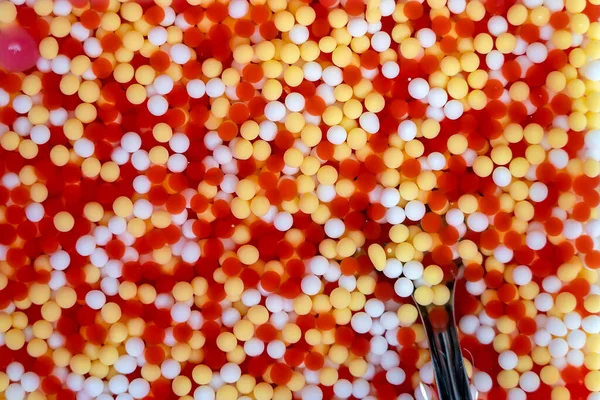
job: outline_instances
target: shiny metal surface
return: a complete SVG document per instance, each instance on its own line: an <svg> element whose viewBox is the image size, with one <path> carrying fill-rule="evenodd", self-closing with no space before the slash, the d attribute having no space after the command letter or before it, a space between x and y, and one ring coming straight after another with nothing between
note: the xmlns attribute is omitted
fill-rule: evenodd
<svg viewBox="0 0 600 400"><path fill-rule="evenodd" d="M443 306L422 306L417 304L421 318L427 334L438 393L439 400L471 400L471 394L467 375L463 360L454 318L454 281L446 283L451 293L451 301Z"/></svg>

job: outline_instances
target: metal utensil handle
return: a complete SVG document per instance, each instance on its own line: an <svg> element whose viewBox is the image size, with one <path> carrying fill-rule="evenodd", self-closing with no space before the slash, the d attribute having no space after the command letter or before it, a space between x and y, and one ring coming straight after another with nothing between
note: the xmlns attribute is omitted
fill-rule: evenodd
<svg viewBox="0 0 600 400"><path fill-rule="evenodd" d="M464 365L456 327L454 319L453 298L448 305L440 306L426 307L418 305L419 311L427 334L438 393L440 400L471 400L471 394L467 374ZM453 283L449 289L453 292Z"/></svg>

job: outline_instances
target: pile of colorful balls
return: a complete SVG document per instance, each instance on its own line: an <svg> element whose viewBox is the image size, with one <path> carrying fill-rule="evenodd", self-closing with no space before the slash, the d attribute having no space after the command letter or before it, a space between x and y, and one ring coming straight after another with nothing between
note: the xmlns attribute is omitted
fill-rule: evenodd
<svg viewBox="0 0 600 400"><path fill-rule="evenodd" d="M445 305L452 295L444 282L459 273L455 306L465 362L476 400L600 400L600 216L600 0L0 0L0 397L10 400L167 399L194 400L344 399L427 400L435 397L433 369L417 305Z"/></svg>

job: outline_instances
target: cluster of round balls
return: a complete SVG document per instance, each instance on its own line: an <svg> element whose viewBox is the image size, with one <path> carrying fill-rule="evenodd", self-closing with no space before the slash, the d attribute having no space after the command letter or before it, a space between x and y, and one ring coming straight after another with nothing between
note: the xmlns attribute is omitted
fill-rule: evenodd
<svg viewBox="0 0 600 400"><path fill-rule="evenodd" d="M417 308L447 305L452 295L446 284L457 276L455 311L473 398L492 400L600 400L599 182L600 162L600 0L0 0L0 397L12 400L164 399L197 400L341 399L424 400L435 398L434 374Z"/></svg>

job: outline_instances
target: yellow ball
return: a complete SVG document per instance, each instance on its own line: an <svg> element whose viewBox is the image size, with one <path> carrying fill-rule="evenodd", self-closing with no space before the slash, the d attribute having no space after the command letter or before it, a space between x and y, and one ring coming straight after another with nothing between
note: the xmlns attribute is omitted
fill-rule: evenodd
<svg viewBox="0 0 600 400"><path fill-rule="evenodd" d="M273 21L278 30L282 32L286 32L290 31L293 27L294 23L294 16L290 12L286 11L280 11L275 14Z"/></svg>
<svg viewBox="0 0 600 400"><path fill-rule="evenodd" d="M61 232L68 232L73 228L74 224L74 219L72 215L65 211L61 211L54 216L54 224L57 230Z"/></svg>
<svg viewBox="0 0 600 400"><path fill-rule="evenodd" d="M409 59L413 59L417 57L423 50L420 43L416 38L408 37L401 42L400 47L400 51L403 57Z"/></svg>
<svg viewBox="0 0 600 400"><path fill-rule="evenodd" d="M589 371L586 375L584 379L584 383L587 389L591 391L592 392L599 392L600 390L600 371Z"/></svg>
<svg viewBox="0 0 600 400"><path fill-rule="evenodd" d="M6 24L11 23L16 19L17 14L17 10L14 4L10 2L6 2L0 3L0 23Z"/></svg>
<svg viewBox="0 0 600 400"><path fill-rule="evenodd" d="M426 286L421 286L415 289L413 296L416 302L421 305L426 306L430 305L433 301L434 297L434 294L432 289Z"/></svg>
<svg viewBox="0 0 600 400"><path fill-rule="evenodd" d="M467 150L468 144L466 137L460 134L454 134L448 139L447 144L448 150L453 154L462 154Z"/></svg>
<svg viewBox="0 0 600 400"><path fill-rule="evenodd" d="M399 307L397 312L400 322L400 326L409 326L413 324L417 320L418 316L418 312L415 306L411 304L405 304Z"/></svg>

